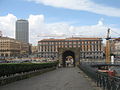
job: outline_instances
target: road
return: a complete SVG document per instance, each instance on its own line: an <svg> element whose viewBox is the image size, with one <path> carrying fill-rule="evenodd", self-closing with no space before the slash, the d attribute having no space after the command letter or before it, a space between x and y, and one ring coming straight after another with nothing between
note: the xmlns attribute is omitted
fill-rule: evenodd
<svg viewBox="0 0 120 90"><path fill-rule="evenodd" d="M92 88L94 87L92 85L91 87L91 82L86 79L83 74L80 69L75 67L76 68L63 68L57 69L53 71L48 72L41 75L37 76L27 79L19 81L9 84L5 85L6 86L2 86L1 85L0 90L96 90Z"/></svg>

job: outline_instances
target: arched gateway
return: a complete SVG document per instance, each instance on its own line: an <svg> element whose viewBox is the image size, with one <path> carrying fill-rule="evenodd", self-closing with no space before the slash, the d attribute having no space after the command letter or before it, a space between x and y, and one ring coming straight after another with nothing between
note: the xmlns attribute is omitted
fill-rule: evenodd
<svg viewBox="0 0 120 90"><path fill-rule="evenodd" d="M58 56L60 64L64 67L66 67L67 63L72 63L73 65L74 66L75 66L80 63L79 62L80 58L79 60L80 54L80 48L59 48L58 51L59 51L59 55Z"/></svg>

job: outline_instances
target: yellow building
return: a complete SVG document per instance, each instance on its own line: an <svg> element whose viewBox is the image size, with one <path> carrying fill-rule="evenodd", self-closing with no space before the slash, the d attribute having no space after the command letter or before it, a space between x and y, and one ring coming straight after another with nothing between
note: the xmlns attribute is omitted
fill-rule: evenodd
<svg viewBox="0 0 120 90"><path fill-rule="evenodd" d="M31 46L27 43L24 43L16 40L12 38L6 37L0 37L0 57L18 57L24 54L29 54L29 48L30 50L29 46Z"/></svg>

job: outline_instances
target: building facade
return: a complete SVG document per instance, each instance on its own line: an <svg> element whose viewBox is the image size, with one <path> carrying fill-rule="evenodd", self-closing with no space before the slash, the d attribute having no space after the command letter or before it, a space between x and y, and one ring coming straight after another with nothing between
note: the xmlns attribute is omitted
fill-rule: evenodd
<svg viewBox="0 0 120 90"><path fill-rule="evenodd" d="M28 57L29 55L30 53L31 55L31 47L32 45L28 43L20 42L20 55L18 56L23 57Z"/></svg>
<svg viewBox="0 0 120 90"><path fill-rule="evenodd" d="M40 41L38 41L38 54L39 52L38 56L40 57L49 58L58 58L59 54L59 49L62 48L80 48L79 54L80 52L80 57L78 58L103 58L103 54L102 39L100 38L67 38L65 39L44 39Z"/></svg>
<svg viewBox="0 0 120 90"><path fill-rule="evenodd" d="M29 24L27 20L19 19L21 20L17 20L16 23L16 35L15 33L16 37L16 40L23 41L21 42L29 43Z"/></svg>
<svg viewBox="0 0 120 90"><path fill-rule="evenodd" d="M21 56L29 54L29 46L31 46L27 43L22 42L12 38L6 37L0 37L0 56L1 58L6 57L21 57Z"/></svg>
<svg viewBox="0 0 120 90"><path fill-rule="evenodd" d="M39 52L38 51L38 46L32 46L31 48L32 54Z"/></svg>
<svg viewBox="0 0 120 90"><path fill-rule="evenodd" d="M111 40L111 44L110 42L111 46L110 50L111 48L111 54L113 54L116 58L120 58L120 39L114 39L116 40Z"/></svg>

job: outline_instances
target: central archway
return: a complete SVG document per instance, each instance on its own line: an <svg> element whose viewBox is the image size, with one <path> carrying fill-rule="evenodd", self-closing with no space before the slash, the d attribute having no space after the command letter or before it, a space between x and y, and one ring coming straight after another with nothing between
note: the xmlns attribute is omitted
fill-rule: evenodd
<svg viewBox="0 0 120 90"><path fill-rule="evenodd" d="M62 63L63 67L66 67L67 64L65 63L69 63L73 64L74 67L75 65L75 53L72 51L68 50L68 51L63 52L62 57ZM67 61L68 59L69 61ZM69 58L70 57L72 58ZM72 61L70 61L70 60L71 60Z"/></svg>

